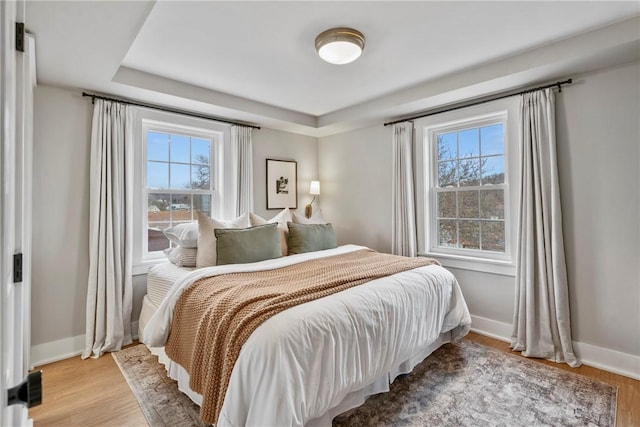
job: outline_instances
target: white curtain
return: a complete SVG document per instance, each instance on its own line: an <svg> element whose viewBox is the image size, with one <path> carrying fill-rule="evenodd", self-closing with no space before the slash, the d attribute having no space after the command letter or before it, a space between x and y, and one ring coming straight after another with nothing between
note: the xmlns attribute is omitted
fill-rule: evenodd
<svg viewBox="0 0 640 427"><path fill-rule="evenodd" d="M516 289L513 328L511 347L525 356L543 358L576 366L581 365L572 350L568 288L564 249L556 151L554 94L551 89L523 94L521 101L521 117L520 130L522 143L521 162L522 181L520 195L518 230Z"/></svg>
<svg viewBox="0 0 640 427"><path fill-rule="evenodd" d="M123 104L100 100L95 100L92 126L90 176L90 237L89 254L90 258L87 299L86 334L86 346L81 358L100 357L105 351L116 351L132 341L131 332L132 288L133 161L132 116L131 108Z"/></svg>
<svg viewBox="0 0 640 427"><path fill-rule="evenodd" d="M235 171L234 175L236 182L234 186L235 214L236 217L249 212L253 212L253 159L252 136L252 128L243 126L232 126L231 139L232 155Z"/></svg>
<svg viewBox="0 0 640 427"><path fill-rule="evenodd" d="M393 163L392 170L392 253L405 256L416 256L417 248L414 189L413 158L414 160L413 137L413 122L404 122L392 125L392 147L393 151L392 158Z"/></svg>

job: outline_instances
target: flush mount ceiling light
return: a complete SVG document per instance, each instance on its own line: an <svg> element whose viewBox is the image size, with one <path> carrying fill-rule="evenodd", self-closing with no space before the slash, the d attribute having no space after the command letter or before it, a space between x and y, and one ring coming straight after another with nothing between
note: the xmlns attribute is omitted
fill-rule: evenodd
<svg viewBox="0 0 640 427"><path fill-rule="evenodd" d="M319 55L323 60L333 64L347 64L357 59L361 54L364 48L365 42L364 34L354 29L348 28L333 28L323 32L316 37L315 45Z"/></svg>

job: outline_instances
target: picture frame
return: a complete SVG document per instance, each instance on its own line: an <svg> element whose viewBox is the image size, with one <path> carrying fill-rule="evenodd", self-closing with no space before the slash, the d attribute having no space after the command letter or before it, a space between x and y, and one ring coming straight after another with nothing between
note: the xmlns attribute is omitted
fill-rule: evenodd
<svg viewBox="0 0 640 427"><path fill-rule="evenodd" d="M282 209L286 208L297 209L297 162L290 160L266 159L266 181L267 209Z"/></svg>

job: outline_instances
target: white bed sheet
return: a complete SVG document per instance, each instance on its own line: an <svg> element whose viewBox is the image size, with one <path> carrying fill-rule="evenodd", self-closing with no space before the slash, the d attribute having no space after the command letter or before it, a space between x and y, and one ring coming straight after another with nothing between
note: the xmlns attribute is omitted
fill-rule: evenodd
<svg viewBox="0 0 640 427"><path fill-rule="evenodd" d="M195 268L180 267L170 262L166 262L158 264L152 265L147 272L147 295L150 301L156 306L160 306L165 297L176 282L183 276L193 271Z"/></svg>
<svg viewBox="0 0 640 427"><path fill-rule="evenodd" d="M453 275L442 267L431 265L369 282L333 295L288 309L272 317L257 328L244 345L233 370L217 426L241 425L329 425L334 415L362 403L362 393L348 401L358 391L386 391L390 382L399 374L408 372L440 344L463 337L470 329L470 316L459 287ZM152 347L163 346L167 337L175 303L184 289L199 278L236 271L253 271L280 267L315 258L347 253L364 247L347 245L335 249L242 265L213 267L197 270L178 280L144 329L143 342Z"/></svg>

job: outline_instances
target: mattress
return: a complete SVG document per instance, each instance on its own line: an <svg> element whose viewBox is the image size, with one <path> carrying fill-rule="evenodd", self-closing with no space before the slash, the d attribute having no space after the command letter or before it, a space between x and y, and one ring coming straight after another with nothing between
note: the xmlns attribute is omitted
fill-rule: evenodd
<svg viewBox="0 0 640 427"><path fill-rule="evenodd" d="M147 274L147 295L150 302L157 307L161 304L167 294L173 285L178 279L194 270L194 268L179 267L172 263L167 262L165 263L157 264L150 267Z"/></svg>

